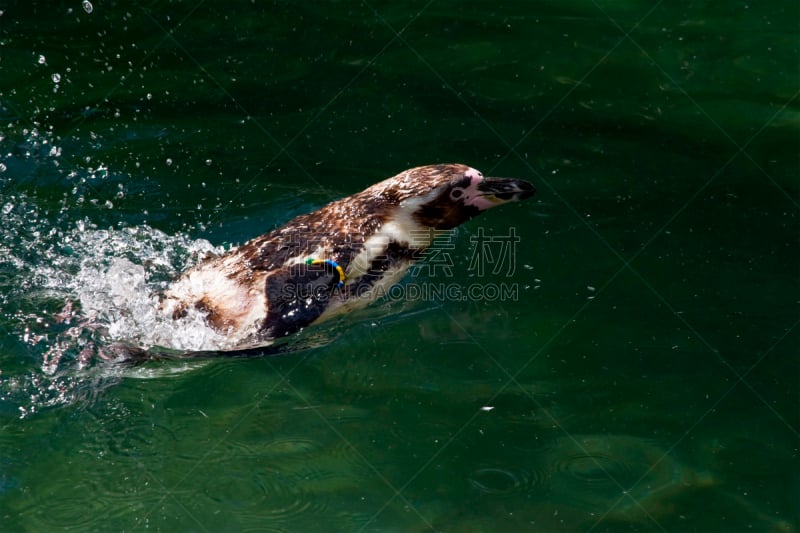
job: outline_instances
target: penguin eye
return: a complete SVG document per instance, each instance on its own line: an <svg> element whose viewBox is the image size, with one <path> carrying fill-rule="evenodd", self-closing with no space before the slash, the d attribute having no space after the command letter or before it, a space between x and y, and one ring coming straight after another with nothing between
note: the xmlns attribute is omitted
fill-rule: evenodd
<svg viewBox="0 0 800 533"><path fill-rule="evenodd" d="M459 187L460 188L455 188L450 192L450 196L452 200L457 200L462 197L464 193L464 189Z"/></svg>

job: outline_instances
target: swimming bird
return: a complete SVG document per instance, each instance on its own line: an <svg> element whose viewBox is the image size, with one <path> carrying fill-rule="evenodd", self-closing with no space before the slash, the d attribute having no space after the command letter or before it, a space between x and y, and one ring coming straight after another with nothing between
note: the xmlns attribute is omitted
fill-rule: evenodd
<svg viewBox="0 0 800 533"><path fill-rule="evenodd" d="M193 307L203 313L208 324L225 337L232 352L267 346L308 326L366 305L402 278L411 265L422 258L439 230L449 230L496 206L530 197L536 192L533 185L521 179L484 177L478 170L462 164L438 164L409 169L353 195L333 202L313 212L296 217L277 229L255 238L218 256L208 258L184 273L165 290L161 298L161 310L176 319L184 317Z"/></svg>

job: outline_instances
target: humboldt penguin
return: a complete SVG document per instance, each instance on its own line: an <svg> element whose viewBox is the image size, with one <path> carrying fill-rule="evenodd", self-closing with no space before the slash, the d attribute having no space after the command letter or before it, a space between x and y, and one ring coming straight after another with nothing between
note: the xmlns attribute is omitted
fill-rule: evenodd
<svg viewBox="0 0 800 533"><path fill-rule="evenodd" d="M478 170L462 164L439 164L409 169L353 195L333 202L313 212L296 217L283 226L224 253L207 259L182 274L162 295L161 309L177 320L193 308L202 312L210 326L225 336L232 351L264 347L303 328L365 305L401 279L410 266L424 255L439 230L450 230L492 207L533 196L535 189L528 181L506 178L485 178Z"/></svg>

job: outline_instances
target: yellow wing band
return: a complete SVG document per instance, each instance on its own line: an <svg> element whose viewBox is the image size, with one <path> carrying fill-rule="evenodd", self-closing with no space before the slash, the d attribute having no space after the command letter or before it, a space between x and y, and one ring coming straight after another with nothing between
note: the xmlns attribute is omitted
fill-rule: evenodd
<svg viewBox="0 0 800 533"><path fill-rule="evenodd" d="M308 258L304 263L308 265L327 264L334 268L338 272L339 276L339 280L337 285L338 289L342 287L346 278L343 268L336 262L332 260L328 259L320 259Z"/></svg>

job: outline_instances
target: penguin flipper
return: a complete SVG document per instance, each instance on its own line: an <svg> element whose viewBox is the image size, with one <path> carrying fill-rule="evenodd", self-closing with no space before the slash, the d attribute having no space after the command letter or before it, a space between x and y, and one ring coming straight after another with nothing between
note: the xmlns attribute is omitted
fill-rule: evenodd
<svg viewBox="0 0 800 533"><path fill-rule="evenodd" d="M318 265L298 264L279 269L267 277L265 289L268 303L268 312L259 333L263 337L273 339L280 338L296 332L315 321L325 310L336 287L340 285L339 273L327 265Z"/></svg>

